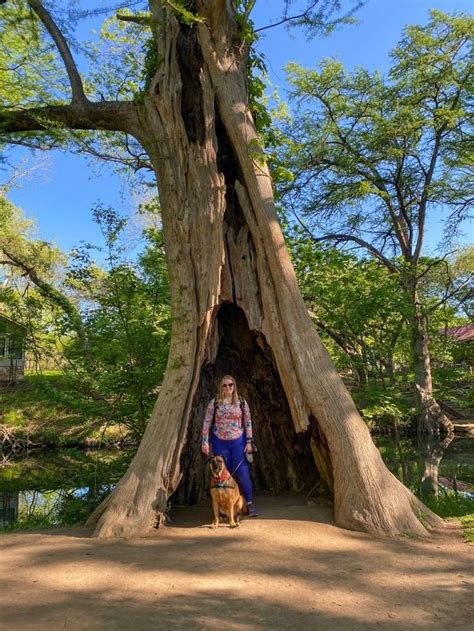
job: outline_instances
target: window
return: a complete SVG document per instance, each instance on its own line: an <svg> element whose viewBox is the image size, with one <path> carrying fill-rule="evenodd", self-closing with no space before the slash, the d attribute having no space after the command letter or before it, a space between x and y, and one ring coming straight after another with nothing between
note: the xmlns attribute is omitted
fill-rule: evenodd
<svg viewBox="0 0 474 631"><path fill-rule="evenodd" d="M23 359L23 338L17 335L18 336L11 336L7 341L8 347L7 351L8 353L8 357L14 359Z"/></svg>

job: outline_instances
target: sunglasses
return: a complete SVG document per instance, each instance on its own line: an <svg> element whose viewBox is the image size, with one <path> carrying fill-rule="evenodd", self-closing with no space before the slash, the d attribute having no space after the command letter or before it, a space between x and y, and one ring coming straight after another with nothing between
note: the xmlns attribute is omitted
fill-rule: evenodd
<svg viewBox="0 0 474 631"><path fill-rule="evenodd" d="M232 387L235 385L232 383L225 383L224 382L223 387Z"/></svg>

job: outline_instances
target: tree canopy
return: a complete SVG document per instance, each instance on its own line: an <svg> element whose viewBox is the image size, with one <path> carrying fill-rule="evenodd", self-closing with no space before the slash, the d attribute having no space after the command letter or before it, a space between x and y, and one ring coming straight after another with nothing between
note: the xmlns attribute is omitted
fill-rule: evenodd
<svg viewBox="0 0 474 631"><path fill-rule="evenodd" d="M391 55L393 64L387 77L361 69L349 72L336 60L326 60L317 70L306 70L293 63L289 67L289 78L299 110L287 132L289 137L286 159L292 166L295 178L287 198L293 209L310 224L317 237L339 242L350 242L364 248L392 269L402 269L404 263L417 264L422 256L427 222L434 211L443 208L445 237L452 237L472 208L472 183L469 177L471 114L469 103L472 86L471 44L474 22L470 16L444 14L433 10L427 26L409 26ZM400 256L400 264L389 260Z"/></svg>
<svg viewBox="0 0 474 631"><path fill-rule="evenodd" d="M392 66L387 77L360 68L350 73L337 60L325 60L317 70L306 70L294 64L289 66L289 77L299 109L292 124L285 129L288 137L284 159L293 171L294 179L284 190L285 198L298 219L315 243L328 242L365 251L386 267L404 290L411 307L405 316L410 323L417 404L420 411L420 430L431 431L441 423L447 430L451 427L434 401L429 350L428 321L433 309L424 302L421 288L424 276L435 266L443 264L443 258L426 257L424 246L428 227L436 214L443 213L444 255L455 239L473 206L472 185L469 168L472 157L469 139L472 128L472 113L469 106L473 77L471 60L474 20L468 15L449 15L433 10L428 25L407 27L398 45L392 52Z"/></svg>

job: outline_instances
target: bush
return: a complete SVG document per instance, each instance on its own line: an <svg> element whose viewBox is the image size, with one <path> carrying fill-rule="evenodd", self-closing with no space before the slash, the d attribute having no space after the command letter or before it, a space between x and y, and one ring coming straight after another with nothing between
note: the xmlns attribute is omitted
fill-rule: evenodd
<svg viewBox="0 0 474 631"><path fill-rule="evenodd" d="M376 384L368 384L357 391L353 391L352 395L358 408L370 429L400 427L408 427L413 421L416 411L413 405L411 395L406 393L398 386L383 387Z"/></svg>

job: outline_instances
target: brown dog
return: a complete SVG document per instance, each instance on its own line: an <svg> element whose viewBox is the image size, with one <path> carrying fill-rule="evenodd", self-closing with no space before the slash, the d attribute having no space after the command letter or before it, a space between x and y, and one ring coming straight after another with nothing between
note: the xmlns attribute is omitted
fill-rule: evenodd
<svg viewBox="0 0 474 631"><path fill-rule="evenodd" d="M247 508L246 502L244 498L241 494L237 482L235 481L226 467L225 459L221 456L214 456L209 459L209 463L211 474L211 493L214 516L212 527L218 528L220 514L226 515L229 520L229 526L232 528L239 526L238 520L240 515L246 512Z"/></svg>

